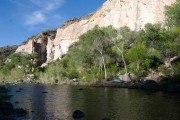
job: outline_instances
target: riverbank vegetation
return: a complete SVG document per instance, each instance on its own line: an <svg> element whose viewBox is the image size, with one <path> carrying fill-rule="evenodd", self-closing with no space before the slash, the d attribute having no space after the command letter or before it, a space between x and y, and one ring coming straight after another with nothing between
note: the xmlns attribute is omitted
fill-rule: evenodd
<svg viewBox="0 0 180 120"><path fill-rule="evenodd" d="M34 67L33 62L33 61L36 57L36 54L15 53L8 56L8 57L4 63L0 66L0 78L1 82L3 82L1 81L8 82L6 81L11 82L19 80L23 80L23 78L24 78L26 74L28 74L32 73Z"/></svg>
<svg viewBox="0 0 180 120"><path fill-rule="evenodd" d="M113 29L111 26L107 27L101 28L97 26L93 29L89 31L81 36L79 42L71 46L67 55L65 55L62 59L50 64L43 74L41 74L42 79L57 79L61 80L70 79L76 78L84 82L95 81L106 79L110 79L114 77L118 77L118 75L122 75L126 73L134 73L138 80L139 78L147 77L149 73L153 72L158 74L160 73L165 76L165 75L169 76L173 75L178 74L179 63L180 39L180 28L176 27L170 29L166 29L158 24L153 25L151 24L146 24L145 28L137 32L131 31L128 27L124 27L117 30Z"/></svg>
<svg viewBox="0 0 180 120"><path fill-rule="evenodd" d="M5 62L9 55L13 54L17 48L17 46L8 46L4 47L0 47L0 66L2 66L3 62Z"/></svg>
<svg viewBox="0 0 180 120"><path fill-rule="evenodd" d="M166 7L165 14L166 17L165 24L153 24L149 23L144 26L144 28L138 31L133 31L126 26L115 30L112 26L103 27L95 26L95 27L79 37L79 41L70 46L67 54L63 56L61 60L57 60L51 63L45 68L37 67L33 69L33 60L36 56L30 55L14 54L10 56L11 61L5 64L0 66L1 75L11 74L7 76L14 76L13 78L15 81L18 73L18 77L22 77L26 74L31 73L35 74L36 77L43 82L49 82L71 80L78 80L82 82L96 82L100 80L111 80L112 78L121 77L125 75L127 80L128 79L138 80L147 78L160 80L161 84L165 85L171 83L176 84L180 84L179 76L180 62L180 21L179 23L180 15L180 1L178 1L174 4ZM23 66L20 70L18 66ZM0 80L3 80L7 77L4 77ZM129 75L133 75L133 77Z"/></svg>

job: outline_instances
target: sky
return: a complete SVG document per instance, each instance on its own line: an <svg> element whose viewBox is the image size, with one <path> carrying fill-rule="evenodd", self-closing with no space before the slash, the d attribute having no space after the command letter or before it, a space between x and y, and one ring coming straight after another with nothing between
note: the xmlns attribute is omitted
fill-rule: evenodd
<svg viewBox="0 0 180 120"><path fill-rule="evenodd" d="M106 0L0 0L0 47L10 45L8 46L14 45L18 45L20 44L28 38L41 32L48 29L56 29L61 26L61 24L69 19L76 18L80 17L93 12L97 10Z"/></svg>

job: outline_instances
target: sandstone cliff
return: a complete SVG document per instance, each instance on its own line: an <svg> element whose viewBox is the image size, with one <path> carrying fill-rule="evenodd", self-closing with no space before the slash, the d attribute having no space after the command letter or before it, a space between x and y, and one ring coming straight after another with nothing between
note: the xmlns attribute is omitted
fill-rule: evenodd
<svg viewBox="0 0 180 120"><path fill-rule="evenodd" d="M48 36L46 39L46 44L43 43L38 41L43 41L44 37L40 37L40 39L31 39L26 43L22 45L20 45L16 51L17 52L23 52L32 53L36 51L37 52L39 48L38 49L39 46L34 46L34 43L40 43L40 46L46 47L38 53L43 54L45 54L41 51L45 50L46 59L42 61L47 62L61 58L62 55L67 53L68 49L68 47L78 40L78 37L82 34L93 28L95 25L104 26L112 25L115 28L119 28L123 26L127 26L134 30L138 30L142 28L143 28L146 23L156 23L163 22L164 18L164 7L165 5L169 5L175 2L177 0L107 0L97 11L93 13L78 19L72 19L64 23L61 27L57 29L57 31L55 39L50 39Z"/></svg>

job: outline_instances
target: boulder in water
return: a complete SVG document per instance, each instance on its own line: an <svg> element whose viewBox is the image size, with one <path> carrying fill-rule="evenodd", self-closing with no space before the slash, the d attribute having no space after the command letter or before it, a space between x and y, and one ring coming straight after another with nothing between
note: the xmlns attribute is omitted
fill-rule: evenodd
<svg viewBox="0 0 180 120"><path fill-rule="evenodd" d="M18 92L22 92L19 90L15 91Z"/></svg>
<svg viewBox="0 0 180 120"><path fill-rule="evenodd" d="M112 81L114 83L123 83L124 81L118 78L113 78Z"/></svg>
<svg viewBox="0 0 180 120"><path fill-rule="evenodd" d="M19 91L25 90L23 88L19 88Z"/></svg>
<svg viewBox="0 0 180 120"><path fill-rule="evenodd" d="M78 119L84 117L85 115L82 111L78 110L75 110L73 113L73 117L74 119Z"/></svg>
<svg viewBox="0 0 180 120"><path fill-rule="evenodd" d="M14 110L14 112L16 116L21 117L27 114L27 113L24 109L20 108L18 108Z"/></svg>
<svg viewBox="0 0 180 120"><path fill-rule="evenodd" d="M102 118L102 120L110 120L110 118L109 117L106 117Z"/></svg>
<svg viewBox="0 0 180 120"><path fill-rule="evenodd" d="M45 91L41 93L45 93L45 94L49 92Z"/></svg>
<svg viewBox="0 0 180 120"><path fill-rule="evenodd" d="M152 89L156 90L159 89L159 84L153 80L145 80L144 83L144 89Z"/></svg>

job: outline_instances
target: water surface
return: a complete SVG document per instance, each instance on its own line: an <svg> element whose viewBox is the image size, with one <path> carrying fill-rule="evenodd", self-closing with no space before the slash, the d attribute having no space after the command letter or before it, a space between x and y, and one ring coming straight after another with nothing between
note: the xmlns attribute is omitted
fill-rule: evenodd
<svg viewBox="0 0 180 120"><path fill-rule="evenodd" d="M27 110L28 114L25 119L34 120L72 120L72 114L74 110L78 109L84 112L86 116L81 120L100 120L106 116L114 120L180 120L180 95L177 93L166 93L154 91L130 90L126 89L114 88L104 88L84 87L80 87L84 90L79 90L80 86L65 86L51 85L29 84L19 84L21 85L9 86L11 90L10 94L14 94L15 96L9 100L12 102L16 108L23 108ZM16 92L19 88L23 88L22 92ZM46 91L48 93L42 93Z"/></svg>

